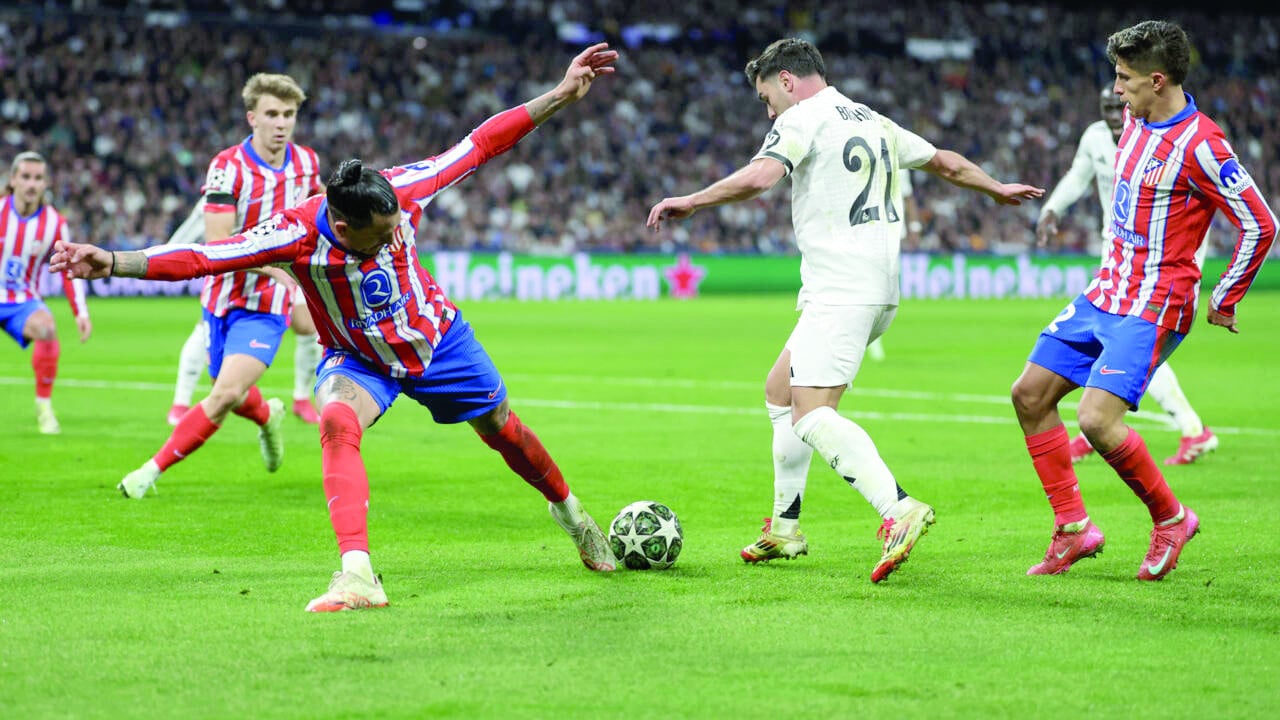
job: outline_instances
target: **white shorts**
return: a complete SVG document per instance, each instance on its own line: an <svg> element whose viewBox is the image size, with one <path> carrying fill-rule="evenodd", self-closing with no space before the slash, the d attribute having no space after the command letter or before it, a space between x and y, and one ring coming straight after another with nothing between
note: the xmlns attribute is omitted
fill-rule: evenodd
<svg viewBox="0 0 1280 720"><path fill-rule="evenodd" d="M810 303L803 308L799 321L785 345L790 352L790 385L804 387L837 387L852 383L860 367L867 346L886 331L896 315L897 306L882 305L827 306Z"/></svg>

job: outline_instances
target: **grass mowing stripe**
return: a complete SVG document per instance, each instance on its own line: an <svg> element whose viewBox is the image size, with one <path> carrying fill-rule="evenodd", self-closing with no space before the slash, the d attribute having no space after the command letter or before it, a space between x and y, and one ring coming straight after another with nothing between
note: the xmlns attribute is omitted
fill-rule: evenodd
<svg viewBox="0 0 1280 720"><path fill-rule="evenodd" d="M606 410L724 415L761 416L761 410L753 408L662 403L639 403L556 400L520 397L517 404L530 406L574 410ZM1009 416L989 416L964 414L887 412L860 410L843 410L842 414L855 419L871 419L914 422L1004 425L1009 422ZM59 378L58 383L66 386L89 389L155 391L172 392L173 386L161 383ZM865 390L859 393L855 390L854 395L918 400L933 402L944 400L959 402L990 402L992 398L959 394L899 393L895 391ZM1130 424L1140 430L1168 430L1177 426L1165 414L1137 410L1129 416L1144 421ZM1280 429L1222 426L1214 425L1214 433L1230 435L1251 435L1280 437ZM26 385L31 383L30 378L0 376L0 385ZM284 395L292 391L280 388L260 387L267 395ZM539 381L540 376L521 376L523 380ZM1064 405L1063 414L1071 415L1074 408ZM581 377L574 380L581 382L601 379ZM670 387L687 387L683 382ZM660 386L657 381L646 386Z"/></svg>
<svg viewBox="0 0 1280 720"><path fill-rule="evenodd" d="M598 521L635 499L659 499L680 513L687 545L676 567L663 573L588 574L537 494L515 478L469 428L438 426L414 403L399 402L361 439L371 487L369 524L374 556L393 604L386 611L315 617L301 612L338 564L327 516L315 429L289 417L285 466L265 473L252 424L234 417L193 456L164 473L156 494L139 503L120 498L113 485L162 443L174 365L196 304L193 299L91 300L96 336L80 346L65 302L49 304L63 333L61 377L98 384L82 387L60 380L53 396L64 434L46 438L33 429L29 352L0 351L0 481L0 715L6 717L535 718L851 716L1015 718L1057 715L1109 718L1280 717L1279 675L1280 540L1274 470L1280 463L1280 386L1266 358L1280 356L1280 294L1254 292L1242 307L1244 333L1234 337L1198 327L1173 358L1182 386L1223 447L1195 465L1163 468L1172 487L1202 517L1203 529L1165 582L1148 585L1133 578L1148 546L1148 511L1099 457L1075 466L1091 516L1107 535L1106 553L1052 579L1024 576L1044 552L1053 521L1006 398L1036 333L1064 302L908 302L885 340L889 361L863 366L858 385L878 390L847 400L903 487L938 508L938 521L901 571L880 586L866 579L879 554L878 517L849 485L815 459L805 495L803 521L812 553L792 562L749 568L737 556L772 509L770 430L759 401L761 380L795 321L793 297L739 297L651 303L468 303L464 309L499 368L522 386L515 403ZM292 386L288 336L263 386ZM1177 447L1175 432L1146 436L1157 461ZM920 423L895 414L952 418ZM1227 423L1257 432L1229 435Z"/></svg>

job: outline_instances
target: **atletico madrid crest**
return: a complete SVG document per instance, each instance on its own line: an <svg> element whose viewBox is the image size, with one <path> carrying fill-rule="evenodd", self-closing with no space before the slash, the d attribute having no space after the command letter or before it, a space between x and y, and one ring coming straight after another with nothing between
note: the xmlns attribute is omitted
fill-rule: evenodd
<svg viewBox="0 0 1280 720"><path fill-rule="evenodd" d="M1164 160L1152 159L1148 164L1142 177L1141 184L1144 186L1158 186L1164 178L1167 164Z"/></svg>

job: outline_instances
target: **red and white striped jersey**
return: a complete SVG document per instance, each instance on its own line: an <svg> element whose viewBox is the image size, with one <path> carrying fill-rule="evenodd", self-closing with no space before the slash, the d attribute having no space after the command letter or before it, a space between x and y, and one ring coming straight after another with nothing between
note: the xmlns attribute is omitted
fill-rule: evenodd
<svg viewBox="0 0 1280 720"><path fill-rule="evenodd" d="M282 165L277 168L266 163L253 148L251 136L239 144L223 150L210 163L204 187L205 213L236 213L236 232L242 232L301 202L322 190L318 157L313 149L293 143L287 144ZM234 308L277 314L288 314L292 304L289 290L267 276L241 272L210 277L203 288L201 302L213 315L221 317Z"/></svg>
<svg viewBox="0 0 1280 720"><path fill-rule="evenodd" d="M395 379L423 375L435 348L458 314L457 308L421 264L414 244L424 209L438 193L468 176L485 162L506 151L536 127L523 105L490 117L452 149L419 162L382 171L393 187L400 202L402 220L392 241L368 257L346 250L329 226L326 196L316 196L237 236L205 245L169 245L147 248L147 279L177 280L267 265L281 265L296 277L325 346L351 352Z"/></svg>
<svg viewBox="0 0 1280 720"><path fill-rule="evenodd" d="M60 240L70 242L70 235L64 219L52 206L42 205L32 216L24 217L20 215L12 196L6 196L0 203L0 299L0 303L19 303L41 299L38 280L42 275L41 271L52 254L54 243ZM65 293L75 315L89 317L85 297L85 282L80 279L72 279L63 274L62 279Z"/></svg>
<svg viewBox="0 0 1280 720"><path fill-rule="evenodd" d="M1189 331L1195 318L1201 274L1194 257L1217 210L1221 210L1240 231L1232 260L1212 293L1211 306L1224 315L1231 315L1255 277L1275 237L1278 223L1261 193L1239 161L1218 125L1197 110L1193 97L1186 95L1188 107L1166 122L1150 123L1125 115L1125 128L1119 142L1115 162L1116 174L1111 203L1111 221L1105 232L1112 246L1094 280L1084 292L1097 308L1114 314L1139 316L1160 326L1184 334Z"/></svg>

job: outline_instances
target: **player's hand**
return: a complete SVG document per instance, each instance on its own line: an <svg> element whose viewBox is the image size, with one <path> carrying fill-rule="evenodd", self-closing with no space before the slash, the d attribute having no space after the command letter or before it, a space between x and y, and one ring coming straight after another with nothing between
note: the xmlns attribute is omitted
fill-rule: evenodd
<svg viewBox="0 0 1280 720"><path fill-rule="evenodd" d="M111 253L95 246L86 244L68 243L60 241L55 244L55 251L50 260L49 267L50 272L64 272L71 278L94 279L110 277L113 261Z"/></svg>
<svg viewBox="0 0 1280 720"><path fill-rule="evenodd" d="M990 196L1002 205L1020 205L1023 200L1038 199L1044 195L1045 189L1022 184L1008 183L1000 185L996 191Z"/></svg>
<svg viewBox="0 0 1280 720"><path fill-rule="evenodd" d="M1239 329L1237 328L1235 315L1228 316L1223 314L1212 308L1208 308L1207 319L1210 324L1227 328L1232 334L1239 334Z"/></svg>
<svg viewBox="0 0 1280 720"><path fill-rule="evenodd" d="M692 201L686 196L673 198L665 198L651 209L646 222L646 226L656 231L660 229L662 222L669 219L683 219L692 215L695 211Z"/></svg>
<svg viewBox="0 0 1280 720"><path fill-rule="evenodd" d="M608 43L598 43L587 48L572 60L558 89L573 100L577 100L585 96L594 80L603 75L613 74L616 70L612 65L618 60L618 51L608 50Z"/></svg>
<svg viewBox="0 0 1280 720"><path fill-rule="evenodd" d="M77 315L75 319L76 325L80 336L80 340L82 344L88 340L92 333L92 324L89 317Z"/></svg>
<svg viewBox="0 0 1280 720"><path fill-rule="evenodd" d="M1047 210L1042 215L1036 225L1035 232L1038 247L1046 247L1051 240L1059 234L1058 217L1056 213L1051 210Z"/></svg>

